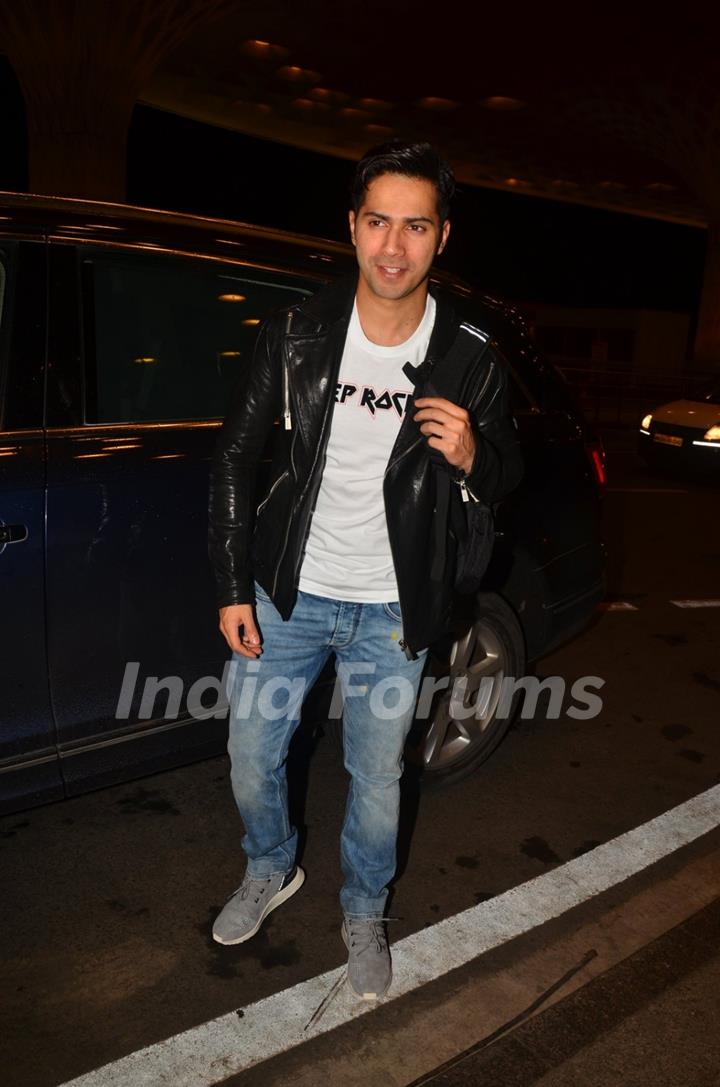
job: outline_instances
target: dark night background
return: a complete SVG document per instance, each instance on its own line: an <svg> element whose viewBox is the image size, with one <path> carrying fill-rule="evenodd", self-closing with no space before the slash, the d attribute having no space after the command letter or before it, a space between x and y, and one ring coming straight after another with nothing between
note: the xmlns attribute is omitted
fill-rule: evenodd
<svg viewBox="0 0 720 1087"><path fill-rule="evenodd" d="M486 289L517 301L587 306L626 307L694 311L700 299L706 232L694 227L494 190L460 186L453 210L453 235L443 265ZM353 167L350 162L217 128L144 106L135 107L128 144L128 201L142 205L206 214L347 240L347 191ZM26 144L23 101L9 62L0 57L0 99L3 104L3 152L0 161L0 189L27 191Z"/></svg>

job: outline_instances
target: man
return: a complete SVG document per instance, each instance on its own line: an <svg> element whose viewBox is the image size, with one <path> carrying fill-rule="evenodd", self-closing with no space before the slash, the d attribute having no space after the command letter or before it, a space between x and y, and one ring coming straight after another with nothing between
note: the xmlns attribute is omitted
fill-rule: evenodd
<svg viewBox="0 0 720 1087"><path fill-rule="evenodd" d="M230 692L230 750L232 787L246 832L242 845L247 857L245 878L215 921L213 936L221 944L238 944L254 936L266 915L297 891L306 877L296 862L297 832L288 819L285 764L289 743L299 721L302 698L333 653L344 698L343 728L345 760L351 779L341 839L343 938L348 948L348 983L359 997L376 1000L388 991L391 965L383 913L394 870L404 743L411 724L428 645L446 629L452 601L452 551L439 577L430 578L437 528L433 518L437 452L474 498L494 502L514 487L521 473L514 428L508 415L506 371L498 354L478 413L438 396L414 398L406 363L437 373L461 323L450 301L427 287L432 262L447 244L453 172L429 145L394 141L367 152L357 167L348 222L359 270L349 281L329 288L263 323L252 366L221 431L210 477L210 552L219 585L220 626L238 667ZM273 422L281 418L269 488L255 510L256 468Z"/></svg>

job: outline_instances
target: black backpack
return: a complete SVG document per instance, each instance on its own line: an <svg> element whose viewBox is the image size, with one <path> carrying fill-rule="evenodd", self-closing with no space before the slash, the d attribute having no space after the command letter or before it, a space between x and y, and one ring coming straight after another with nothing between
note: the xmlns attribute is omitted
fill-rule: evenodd
<svg viewBox="0 0 720 1087"><path fill-rule="evenodd" d="M428 449L435 476L436 486L434 559L430 575L432 581L442 581L447 560L448 535L456 542L455 590L463 594L475 593L480 587L492 555L494 543L494 517L492 508L473 495L460 472L448 463L439 450ZM487 388L497 363L488 351L490 336L464 321L459 327L455 340L444 357L431 367L428 360L415 368L409 363L402 369L415 386L414 398L425 396L441 396L469 410L476 408Z"/></svg>

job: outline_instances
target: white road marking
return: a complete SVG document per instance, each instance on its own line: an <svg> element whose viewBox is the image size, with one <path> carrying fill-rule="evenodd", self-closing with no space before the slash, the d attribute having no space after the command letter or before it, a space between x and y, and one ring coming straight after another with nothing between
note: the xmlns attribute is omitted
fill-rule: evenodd
<svg viewBox="0 0 720 1087"><path fill-rule="evenodd" d="M487 901L411 935L393 945L394 980L389 999L398 998L617 885L666 856L720 826L720 784L567 863ZM342 966L242 1008L242 1019L235 1011L138 1051L73 1080L63 1087L207 1087L367 1012L377 1005L356 1000L344 988L319 1022L305 1033L303 1029L324 996L346 967Z"/></svg>
<svg viewBox="0 0 720 1087"><path fill-rule="evenodd" d="M679 608L709 608L720 607L720 599L681 599L679 600L671 600L670 603Z"/></svg>
<svg viewBox="0 0 720 1087"><path fill-rule="evenodd" d="M598 609L604 611L638 611L637 607L628 602L602 602L598 605Z"/></svg>

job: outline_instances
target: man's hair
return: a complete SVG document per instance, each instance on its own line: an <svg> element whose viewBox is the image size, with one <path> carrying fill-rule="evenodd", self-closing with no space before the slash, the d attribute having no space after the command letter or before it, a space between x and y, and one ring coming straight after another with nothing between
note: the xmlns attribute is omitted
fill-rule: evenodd
<svg viewBox="0 0 720 1087"><path fill-rule="evenodd" d="M437 209L441 223L448 218L451 201L455 191L455 176L449 164L428 142L410 142L397 138L371 148L365 153L357 165L350 193L351 205L355 213L359 211L370 183L376 178L387 173L397 174L413 178L430 180L435 186L437 194Z"/></svg>

